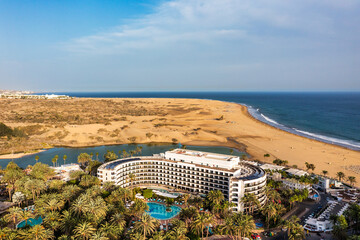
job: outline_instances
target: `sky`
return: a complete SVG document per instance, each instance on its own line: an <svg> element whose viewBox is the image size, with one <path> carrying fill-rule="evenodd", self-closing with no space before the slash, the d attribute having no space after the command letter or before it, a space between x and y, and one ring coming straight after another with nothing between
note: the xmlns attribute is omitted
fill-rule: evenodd
<svg viewBox="0 0 360 240"><path fill-rule="evenodd" d="M0 89L46 91L196 91L360 91L360 1L356 0L174 0L97 0L0 0Z"/></svg>

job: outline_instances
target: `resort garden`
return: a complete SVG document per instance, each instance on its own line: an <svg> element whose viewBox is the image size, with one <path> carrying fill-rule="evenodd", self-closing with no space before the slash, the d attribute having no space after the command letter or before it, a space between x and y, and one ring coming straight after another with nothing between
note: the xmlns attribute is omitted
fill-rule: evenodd
<svg viewBox="0 0 360 240"><path fill-rule="evenodd" d="M128 189L118 187L109 182L101 185L98 178L92 175L93 170L77 171L70 173L71 181L65 182L54 178L54 170L47 165L40 163L28 167L26 171L18 167L15 163L11 162L2 173L2 181L6 186L10 201L16 203L1 218L0 239L103 239L200 239L204 239L211 235L227 235L234 239L250 238L252 233L279 228L284 228L289 239L304 239L304 231L297 217L292 217L286 222L280 217L291 209L296 203L307 198L307 191L300 191L282 190L279 182L270 181L266 189L267 203L262 207L252 194L245 195L242 200L245 207L244 213L230 212L231 205L220 191L212 191L205 197L194 196L185 193L175 199L157 195L150 189L142 189L135 187ZM171 212L176 206L180 210L168 219L157 219L151 216L149 209L149 202L164 205L165 210Z"/></svg>

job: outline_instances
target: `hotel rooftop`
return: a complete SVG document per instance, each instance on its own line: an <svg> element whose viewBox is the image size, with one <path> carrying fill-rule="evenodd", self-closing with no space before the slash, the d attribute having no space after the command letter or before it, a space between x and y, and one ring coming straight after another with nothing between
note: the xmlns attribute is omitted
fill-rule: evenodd
<svg viewBox="0 0 360 240"><path fill-rule="evenodd" d="M192 150L182 149L173 149L175 150L165 152L164 157L171 160L178 160L189 163L197 164L210 167L219 168L230 169L234 169L238 167L241 159L237 156L228 155L213 153L204 152Z"/></svg>

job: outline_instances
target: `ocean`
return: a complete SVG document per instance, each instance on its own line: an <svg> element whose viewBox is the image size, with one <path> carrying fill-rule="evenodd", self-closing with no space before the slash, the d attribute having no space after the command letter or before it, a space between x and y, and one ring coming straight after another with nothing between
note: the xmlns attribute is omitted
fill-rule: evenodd
<svg viewBox="0 0 360 240"><path fill-rule="evenodd" d="M98 98L102 97L113 98L121 97L136 98L188 98L211 99L239 103L248 106L249 112L252 116L265 123L292 133L306 137L356 150L360 150L360 92L273 92L57 92L56 94L63 94L76 97L91 97Z"/></svg>

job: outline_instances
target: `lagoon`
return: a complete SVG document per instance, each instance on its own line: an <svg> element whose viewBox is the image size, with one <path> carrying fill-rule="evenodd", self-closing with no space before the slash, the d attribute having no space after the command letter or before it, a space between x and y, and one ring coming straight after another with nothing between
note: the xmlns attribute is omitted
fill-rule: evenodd
<svg viewBox="0 0 360 240"><path fill-rule="evenodd" d="M14 161L20 168L25 168L29 165L33 165L36 163L35 156L39 156L39 162L45 163L51 166L53 165L51 160L55 155L59 155L58 165L64 164L63 157L65 155L67 155L66 164L71 163L77 163L77 158L79 154L85 152L89 154L93 152L93 159L96 160L96 152L100 153L99 154L98 160L102 162L104 161L103 155L108 151L114 151L118 156L120 151L125 150L128 152L137 148L135 147L142 147L142 152L138 155L146 156L150 156L154 154L162 153L171 149L179 147L178 145L170 144L124 144L120 145L112 145L91 147L73 148L62 147L60 148L52 148L42 152L36 154L25 156L20 158L12 159L0 159L0 167L5 168L10 161ZM188 149L211 152L223 154L230 154L231 148L223 147L217 147L213 146L209 147L205 146L187 146ZM235 156L241 156L246 154L235 149L232 149Z"/></svg>

